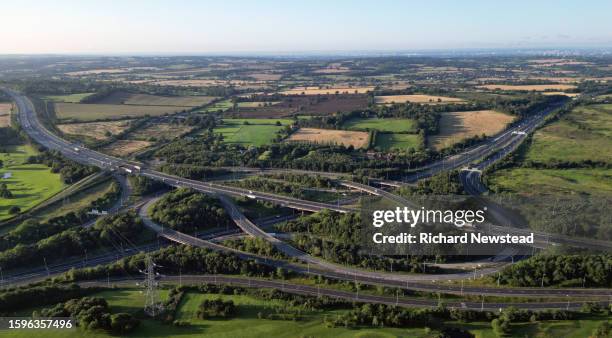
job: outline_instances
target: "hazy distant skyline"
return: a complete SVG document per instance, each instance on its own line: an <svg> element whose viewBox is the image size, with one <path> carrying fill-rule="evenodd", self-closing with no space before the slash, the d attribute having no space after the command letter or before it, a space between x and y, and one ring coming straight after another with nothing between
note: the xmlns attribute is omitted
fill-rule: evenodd
<svg viewBox="0 0 612 338"><path fill-rule="evenodd" d="M608 18L612 10L612 1L417 1L302 1L298 2L270 0L262 1L72 1L67 0L47 1L25 1L3 2L0 30L3 34L0 54L77 53L150 53L189 54L224 53L325 52L378 50L383 51L433 49L495 48L612 47L612 21Z"/></svg>

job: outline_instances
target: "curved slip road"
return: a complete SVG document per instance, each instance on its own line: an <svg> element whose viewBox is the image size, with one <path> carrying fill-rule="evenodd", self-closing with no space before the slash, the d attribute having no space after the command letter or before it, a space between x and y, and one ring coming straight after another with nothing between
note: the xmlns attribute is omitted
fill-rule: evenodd
<svg viewBox="0 0 612 338"><path fill-rule="evenodd" d="M147 169L141 170L140 164L118 158L85 148L79 145L68 142L52 133L39 122L33 106L28 98L12 90L4 89L14 100L18 108L18 120L23 130L38 143L49 149L58 151L68 158L80 163L99 167L106 170L140 174L176 187L188 187L206 193L220 193L235 196L247 197L270 202L290 208L314 212L328 209L343 213L356 210L350 207L310 201L234 187L223 186L223 185L192 180Z"/></svg>
<svg viewBox="0 0 612 338"><path fill-rule="evenodd" d="M352 277L341 268L341 272L331 271L311 272L310 267L303 267L292 265L293 270L300 272L321 274L331 278L346 280L353 280L365 283L409 288L416 290L462 294L516 295L561 295L586 296L593 295L608 296L612 294L612 290L592 290L518 289L505 289L469 287L459 289L459 287L415 283L403 276L373 273L366 275L354 273ZM15 101L19 109L18 119L22 127L34 140L50 149L58 150L67 157L81 163L98 166L104 169L116 170L125 169L130 171L141 170L134 163L76 146L54 135L41 125L30 101L24 96L10 90L5 90ZM157 179L176 186L184 186L205 192L245 196L269 201L294 208L311 211L318 211L324 209L329 209L344 212L353 211L344 207L339 208L335 205L300 200L264 193L250 191L245 189L231 188L214 184L190 180L153 171L148 170L143 172L153 179ZM471 276L471 273L467 273L460 277L453 278L460 279ZM430 276L422 280L432 280Z"/></svg>
<svg viewBox="0 0 612 338"><path fill-rule="evenodd" d="M478 295L524 297L603 297L607 298L612 297L612 289L560 289L538 288L505 288L462 286L439 284L434 283L438 281L445 281L460 274L461 278L456 279L465 279L473 276L473 271L455 275L402 275L386 273L380 273L348 268L325 262L324 266L317 265L317 259L305 254L294 248L286 252L291 253L296 253L295 258L300 259L305 258L301 254L312 257L314 266L310 266L310 260L305 259L306 266L264 257L230 248L165 228L153 222L148 216L147 210L155 201L150 200L140 208L139 213L146 225L167 239L183 244L206 248L219 251L234 253L245 259L252 259L262 264L310 275L317 275L338 280L352 281L365 284L377 285L429 292L436 292L460 295Z"/></svg>

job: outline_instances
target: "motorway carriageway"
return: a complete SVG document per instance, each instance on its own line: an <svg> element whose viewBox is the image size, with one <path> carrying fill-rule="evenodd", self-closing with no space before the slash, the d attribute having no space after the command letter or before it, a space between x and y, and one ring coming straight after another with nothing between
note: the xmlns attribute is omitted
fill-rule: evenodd
<svg viewBox="0 0 612 338"><path fill-rule="evenodd" d="M60 151L66 156L82 163L99 166L103 168L114 169L122 167L135 168L136 166L129 162L80 147L76 147L68 142L54 135L41 125L35 114L32 104L28 99L14 92L7 90L16 102L19 108L19 118L22 128L35 140L46 147ZM350 210L336 208L335 204L331 206L316 202L303 201L259 192L255 195L252 191L246 191L246 189L230 188L214 184L189 180L152 171L144 171L149 177L164 180L171 180L175 182L165 182L177 186L187 186L202 191L216 193L225 193L272 201L289 207L312 211L316 211L324 209L330 209L345 212ZM356 272L353 277L356 281L383 282L395 283L400 282L397 286L402 287L404 278L399 280L368 276L358 276ZM345 273L336 276L337 279L351 280ZM518 293L511 294L522 294L527 290L514 290ZM566 290L574 295L576 290ZM409 281L406 279L406 287L409 287ZM440 289L437 284L433 289ZM437 291L431 290L432 286L428 286L429 291ZM607 296L611 291L605 290ZM581 290L578 294L585 294ZM481 291L487 291L480 287ZM462 287L461 293L465 292Z"/></svg>
<svg viewBox="0 0 612 338"><path fill-rule="evenodd" d="M136 163L107 155L71 143L58 137L45 128L40 122L37 117L32 104L27 98L11 90L4 89L14 99L19 109L18 117L21 126L25 132L37 142L47 148L61 152L66 157L83 164L96 166L106 170L132 172L157 180L162 181L172 186L183 187L189 187L207 193L218 193L251 198L270 202L295 209L313 212L328 209L343 213L356 210L346 206L301 200L294 198L233 187L229 187L217 184L191 180L146 169L140 170L140 165Z"/></svg>
<svg viewBox="0 0 612 338"><path fill-rule="evenodd" d="M160 276L160 284L166 284L177 285L207 283L207 284L230 285L251 288L264 288L278 290L284 292L309 296L324 296L341 299L351 302L380 304L384 304L392 306L407 307L437 308L440 304L438 300L411 298L407 298L398 294L394 296L382 296L325 288L318 286L313 286L289 283L287 282L243 277L235 277L224 275L183 275L179 276ZM508 307L512 307L521 309L538 310L554 309L563 310L579 310L586 301L533 302L527 303L501 302L484 302L484 296L481 302L467 301L461 302L449 300L444 301L445 307L452 309L491 311L499 311ZM128 279L112 279L77 282L80 287L108 287L112 286L123 287L132 287L143 280L127 278ZM588 303L596 303L604 307L609 306L609 301L594 300Z"/></svg>
<svg viewBox="0 0 612 338"><path fill-rule="evenodd" d="M154 223L148 216L147 209L153 202L143 206L139 211L140 216L148 227L170 240L185 244L214 250L234 253L245 259L253 259L259 263L304 274L316 276L322 276L333 279L357 282L365 284L387 286L427 292L436 292L459 295L477 295L523 297L603 297L607 298L612 297L612 289L562 289L540 288L501 288L472 286L440 284L434 282L446 281L449 277L453 278L457 275L416 275L379 273L348 268L326 262L326 267L322 269L316 266L310 266L310 260L305 260L307 265L290 263L282 260L272 259L226 247L160 226ZM472 271L458 274L465 280L474 275ZM278 242L290 245L274 239ZM296 255L298 259L303 258Z"/></svg>

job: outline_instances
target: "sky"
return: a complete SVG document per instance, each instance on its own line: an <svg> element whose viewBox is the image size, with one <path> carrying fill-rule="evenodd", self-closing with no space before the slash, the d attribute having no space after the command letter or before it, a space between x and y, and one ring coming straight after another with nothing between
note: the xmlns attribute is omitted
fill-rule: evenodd
<svg viewBox="0 0 612 338"><path fill-rule="evenodd" d="M401 51L434 49L595 47L612 48L612 1L573 1L523 0L501 1L459 0L453 1L431 0L426 1L390 0L353 1L339 0L322 1L316 0L256 0L248 1L226 0L210 1L102 0L6 1L0 7L0 54L36 54L43 53L66 54L181 54L306 52Z"/></svg>

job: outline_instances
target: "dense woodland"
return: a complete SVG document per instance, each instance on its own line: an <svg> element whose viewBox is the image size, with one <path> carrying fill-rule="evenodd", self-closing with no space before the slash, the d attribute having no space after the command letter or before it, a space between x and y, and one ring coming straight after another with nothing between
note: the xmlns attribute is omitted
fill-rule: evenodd
<svg viewBox="0 0 612 338"><path fill-rule="evenodd" d="M585 254L583 255L537 255L509 266L502 271L499 277L499 282L511 286L520 287L552 286L571 287L603 287L608 288L612 287L612 256L605 254Z"/></svg>
<svg viewBox="0 0 612 338"><path fill-rule="evenodd" d="M142 196L154 193L164 189L168 188L168 186L162 182L155 180L153 180L145 176L130 175L128 178L130 185L132 189L132 194Z"/></svg>
<svg viewBox="0 0 612 338"><path fill-rule="evenodd" d="M153 206L150 214L153 220L159 223L181 232L192 233L197 231L215 228L233 226L231 219L219 201L214 198L192 190L182 188L166 194Z"/></svg>
<svg viewBox="0 0 612 338"><path fill-rule="evenodd" d="M142 236L143 228L141 220L132 212L105 217L97 221L91 228L71 228L29 244L19 244L0 253L0 265L4 269L9 269L26 266L38 266L75 256L84 257L88 249L90 253L105 247L127 247L138 238Z"/></svg>
<svg viewBox="0 0 612 338"><path fill-rule="evenodd" d="M262 256L269 257L276 259L285 259L289 258L277 249L271 243L266 240L262 238L254 237L246 237L241 239L232 239L223 241L222 245L232 248Z"/></svg>
<svg viewBox="0 0 612 338"><path fill-rule="evenodd" d="M4 146L8 146L22 144L23 142L19 135L19 134L15 129L7 127L4 127L0 128L0 152L6 152L6 150L2 150Z"/></svg>
<svg viewBox="0 0 612 338"><path fill-rule="evenodd" d="M395 257L371 255L361 247L363 233L362 232L363 225L359 214L355 213L343 214L325 210L308 216L304 216L276 226L280 231L297 233L292 240L295 246L311 254L333 262L358 266L363 268L376 270L395 271L424 272L422 263L433 258L429 256L409 256ZM428 267L426 271L434 273L439 270L434 267Z"/></svg>
<svg viewBox="0 0 612 338"><path fill-rule="evenodd" d="M170 275L178 275L179 271L184 274L238 274L251 276L272 277L276 276L279 271L267 265L260 264L251 260L245 260L232 253L215 252L209 249L179 245L166 247L151 253L151 257L156 264L163 267L159 269L159 273ZM117 262L106 265L100 265L95 267L70 271L64 275L64 279L68 281L85 280L99 278L106 278L106 276L123 276L127 274L138 274L144 267L144 260L145 254L138 254L121 259Z"/></svg>

